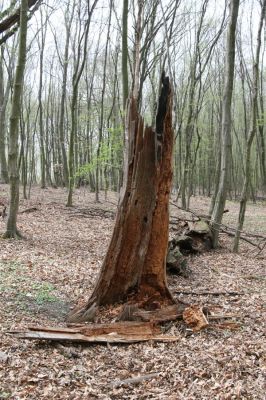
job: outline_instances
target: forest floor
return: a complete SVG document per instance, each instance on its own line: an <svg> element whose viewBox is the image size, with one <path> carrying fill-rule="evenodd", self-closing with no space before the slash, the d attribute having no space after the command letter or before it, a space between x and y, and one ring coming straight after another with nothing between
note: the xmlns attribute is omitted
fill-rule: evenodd
<svg viewBox="0 0 266 400"><path fill-rule="evenodd" d="M208 329L195 333L185 327L182 321L172 323L168 333L178 336L178 341L174 343L147 342L128 345L83 345L21 340L9 335L8 331L25 328L30 325L64 326L66 315L73 306L88 298L93 287L107 248L114 222L111 211L115 211L117 199L115 193L109 193L106 202L102 193L102 204L94 204L94 196L85 189L76 190L74 198L75 208L65 208L66 190L32 188L31 200L20 200L20 211L36 206L33 212L18 214L18 225L26 240L0 240L0 399L102 399L158 399L162 400L197 399L226 400L241 399L265 399L265 375L266 371L265 340L265 314L266 250L255 257L257 249L245 243L241 245L239 254L231 253L232 239L225 234L221 234L221 248L199 256L189 256L189 264L192 274L188 279L176 276L168 277L170 289L176 298L192 304L215 307L220 314L231 313L236 315L235 319L240 325L239 330L217 329ZM266 204L258 203L248 205L245 229L266 235ZM183 291L236 291L244 294L237 296L189 295L179 294ZM129 385L120 386L115 383L125 379L157 372L156 378ZM209 198L192 198L191 209L204 214L208 212ZM230 210L225 216L225 222L234 226L237 217L238 205L229 201L226 207ZM0 184L0 200L8 200L8 187ZM171 213L180 216L185 214L173 206ZM0 234L4 233L6 221L0 220Z"/></svg>

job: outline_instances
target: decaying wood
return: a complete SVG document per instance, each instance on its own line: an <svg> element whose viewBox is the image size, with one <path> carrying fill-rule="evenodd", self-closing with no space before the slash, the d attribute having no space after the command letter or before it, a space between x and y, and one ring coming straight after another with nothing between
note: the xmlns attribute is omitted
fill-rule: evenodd
<svg viewBox="0 0 266 400"><path fill-rule="evenodd" d="M8 332L18 338L35 340L68 341L75 342L94 343L132 343L151 340L163 342L171 342L179 340L174 336L161 335L159 327L157 327L152 323L148 322L144 323L130 322L121 322L117 323L92 325L84 325L83 327L75 328L61 328L30 326L28 331L16 331Z"/></svg>
<svg viewBox="0 0 266 400"><path fill-rule="evenodd" d="M40 331L66 333L80 333L86 335L98 335L114 333L114 332L123 335L133 335L142 333L146 335L160 334L160 328L152 322L134 322L124 321L122 322L109 323L97 324L86 324L71 328L49 327L29 326L29 331Z"/></svg>
<svg viewBox="0 0 266 400"><path fill-rule="evenodd" d="M156 323L165 322L180 319L182 319L183 313L185 306L181 304L176 304L169 306L165 307L154 310L146 310L126 305L123 310L119 318L121 320L131 320L150 321Z"/></svg>
<svg viewBox="0 0 266 400"><path fill-rule="evenodd" d="M147 297L153 301L159 301L161 306L171 305L175 302L168 289L166 277L166 257L168 248L169 226L169 202L172 178L172 156L174 136L172 126L172 93L169 78L162 76L160 84L160 93L156 123L156 130L145 125L143 118L139 115L136 99L131 95L128 105L125 128L125 151L124 176L113 234L95 287L85 307L73 311L69 317L72 322L80 322L94 301L98 306L114 304L120 301L125 301L131 295L135 296L135 302L138 303Z"/></svg>
<svg viewBox="0 0 266 400"><path fill-rule="evenodd" d="M89 336L76 333L74 334L67 333L35 331L28 331L24 332L11 332L14 336L21 339L38 340L61 341L79 342L88 343L134 343L151 340L161 342L173 342L178 340L180 338L173 336L157 335L132 335L134 336L126 335L120 335L116 333L112 333L92 336Z"/></svg>
<svg viewBox="0 0 266 400"><path fill-rule="evenodd" d="M200 331L202 329L208 326L209 324L201 306L197 305L193 305L193 306L188 307L184 310L183 315L183 319L187 325L188 324L191 327L194 332Z"/></svg>
<svg viewBox="0 0 266 400"><path fill-rule="evenodd" d="M266 237L260 234L252 232L248 232L243 230L240 233L240 239L257 248L259 251L257 255L261 253L266 247ZM171 205L183 211L190 213L193 217L192 221L185 218L184 221L193 222L203 220L209 223L210 221L210 215L203 215L198 213L193 210L189 209L185 209L179 206L175 202L170 202ZM236 233L236 228L223 224L217 224L219 227L221 232L231 237L234 237ZM176 223L174 220L169 222L175 225ZM227 208L224 213L230 212Z"/></svg>

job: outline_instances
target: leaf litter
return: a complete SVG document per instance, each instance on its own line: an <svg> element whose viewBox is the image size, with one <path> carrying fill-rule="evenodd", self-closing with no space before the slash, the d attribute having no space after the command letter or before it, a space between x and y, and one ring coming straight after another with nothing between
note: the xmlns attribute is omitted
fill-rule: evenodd
<svg viewBox="0 0 266 400"><path fill-rule="evenodd" d="M1 239L0 270L0 399L183 399L187 400L198 399L264 399L266 363L265 348L265 252L255 259L248 243L241 243L240 253L236 255L230 251L232 239L221 234L221 249L189 258L189 265L193 274L188 278L169 276L169 287L176 298L188 304L197 305L199 311L206 308L214 315L233 315L230 320L220 319L212 330L207 327L198 333L180 321L168 322L166 326L167 334L176 336L178 340L172 343L159 343L152 341L127 345L107 344L82 345L69 343L65 344L22 340L6 333L12 330L24 330L31 325L56 326L65 327L66 314L79 302L86 301L93 287L107 248L114 222L112 216L116 208L117 195L109 192L106 202L102 193L101 205L94 203L94 195L82 188L76 191L74 199L76 207L69 209L65 207L66 189L33 189L31 200L20 200L20 210L33 209L18 215L19 228L28 240L17 241ZM266 205L250 205L245 229L266 234ZM208 198L193 198L191 208L204 214L208 208ZM234 225L238 210L237 203L227 202L230 212L226 214L226 223ZM8 187L1 184L0 198L7 202ZM216 296L206 292L240 292L239 296L222 295ZM5 231L5 221L0 219L0 234ZM80 218L80 210L90 210L84 218ZM172 213L178 216L183 212L173 208ZM195 299L194 292L200 293ZM238 327L232 330L234 324Z"/></svg>

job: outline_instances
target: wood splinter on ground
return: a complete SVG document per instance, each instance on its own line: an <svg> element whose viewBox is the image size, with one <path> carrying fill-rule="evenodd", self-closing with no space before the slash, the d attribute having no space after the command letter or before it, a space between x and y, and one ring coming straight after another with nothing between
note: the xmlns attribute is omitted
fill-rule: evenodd
<svg viewBox="0 0 266 400"><path fill-rule="evenodd" d="M184 320L192 329L195 332L199 331L209 325L208 321L205 315L204 314L202 307L198 305L194 305L189 307L188 307L184 310L183 314L183 318Z"/></svg>
<svg viewBox="0 0 266 400"><path fill-rule="evenodd" d="M71 327L64 328L58 327L28 326L28 330L22 331L14 331L8 332L18 338L34 340L64 341L90 343L133 343L151 340L161 342L174 342L180 339L176 336L163 334L159 324L168 321L174 321L182 319L195 333L207 327L235 330L240 326L237 322L231 321L215 324L209 322L202 307L198 305L184 306L182 311L179 305L174 305L155 310L145 310L134 307L128 305L124 307L119 317L119 322L96 324L71 324ZM235 315L212 315L208 316L210 321L219 320L233 317Z"/></svg>
<svg viewBox="0 0 266 400"><path fill-rule="evenodd" d="M47 327L30 326L27 331L13 331L8 333L15 335L18 338L35 340L33 339L58 341L66 341L90 343L132 343L151 340L163 342L173 342L178 340L180 338L173 336L161 335L160 327L151 322L126 322L121 322L106 324L90 324L73 328Z"/></svg>

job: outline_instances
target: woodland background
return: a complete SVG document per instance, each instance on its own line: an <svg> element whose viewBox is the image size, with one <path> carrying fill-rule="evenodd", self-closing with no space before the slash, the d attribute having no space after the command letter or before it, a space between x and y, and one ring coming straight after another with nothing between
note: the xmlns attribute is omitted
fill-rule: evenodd
<svg viewBox="0 0 266 400"><path fill-rule="evenodd" d="M18 228L25 240L0 239L0 320L1 324L0 377L0 399L23 399L171 399L262 399L265 395L265 259L266 231L265 194L266 190L265 117L265 15L261 13L266 1L248 0L241 2L237 21L235 69L233 76L232 120L228 146L228 175L227 200L223 223L231 227L219 235L219 247L207 253L186 256L191 273L188 277L168 275L167 280L175 301L198 305L222 317L197 334L178 320L162 326L163 331L178 339L173 343L157 343L152 341L125 346L96 344L91 346L23 341L8 333L14 330L25 330L30 324L65 326L66 315L78 304L86 301L94 287L113 228L119 192L122 181L126 100L132 88L137 88L138 107L147 124L154 125L161 73L165 69L173 85L173 124L175 137L173 167L174 175L170 211L170 239L175 235L175 223L197 218L195 214L208 217L213 206L221 169L223 90L226 72L227 32L229 24L229 2L211 0L191 1L154 0L121 2L114 0L30 1L25 77L19 113L17 169L19 173L20 195L18 214ZM0 1L0 158L1 174L0 197L1 206L0 233L6 230L5 207L9 206L8 152L11 147L10 132L15 73L17 63L19 27L15 24L6 30L2 22L15 13L20 1ZM243 186L246 179L248 204L239 252L233 254L231 237L235 235ZM95 322L102 322L102 312L111 321L115 319L119 305L113 309L101 308ZM149 375L154 376L129 385L125 380ZM258 32L262 20L261 45L257 64ZM250 169L245 168L249 145L251 150ZM258 73L258 85L254 80L254 66ZM254 104L254 85L258 90ZM142 8L141 25L138 12Z"/></svg>
<svg viewBox="0 0 266 400"><path fill-rule="evenodd" d="M23 103L20 114L20 153L19 160L22 184L28 188L24 190L24 197L28 196L30 186L38 182L43 188L47 185L60 186L68 184L69 137L73 136L73 156L75 181L76 185L86 184L95 194L97 200L99 190L118 190L121 183L123 151L123 126L124 110L123 79L128 79L127 91L131 86L133 75L135 32L137 4L129 3L127 52L128 56L128 71L123 70L122 54L123 36L122 3L114 1L96 1L90 21L87 20L87 2L81 0L72 2L60 1L43 3L30 18L27 46L27 58L23 96ZM207 0L199 2L165 1L151 0L144 2L141 32L139 98L139 108L148 124L154 124L159 79L162 69L168 70L174 87L174 118L175 146L173 191L181 190L183 206L188 207L191 194L201 194L210 196L214 193L219 167L222 96L225 64L225 34L228 18L228 5L222 1ZM240 3L237 31L233 102L228 196L232 199L239 199L245 175L244 160L251 115L252 72L260 10L259 2L250 0ZM263 33L259 65L258 103L256 136L252 143L250 196L253 200L265 194L266 180L265 139L265 43ZM1 45L0 74L0 117L1 181L7 181L8 119L17 50L17 38L16 33ZM15 7L17 1L12 1L10 7ZM2 9L8 4L2 1Z"/></svg>

